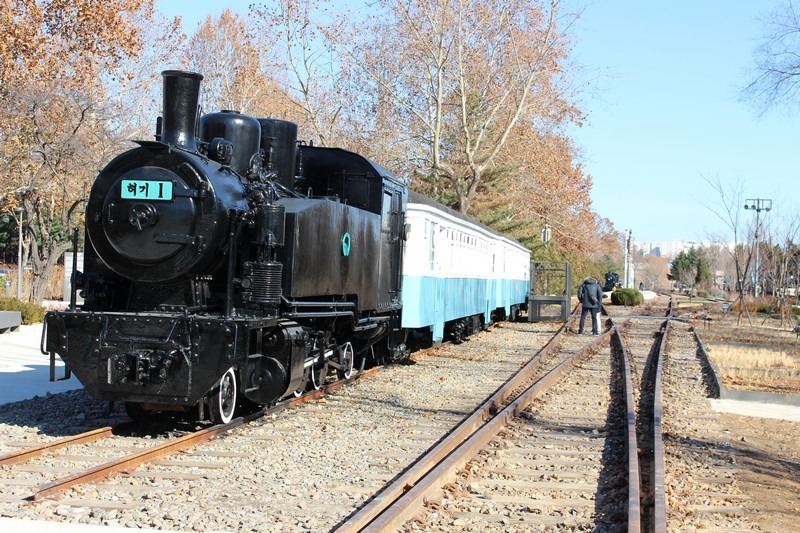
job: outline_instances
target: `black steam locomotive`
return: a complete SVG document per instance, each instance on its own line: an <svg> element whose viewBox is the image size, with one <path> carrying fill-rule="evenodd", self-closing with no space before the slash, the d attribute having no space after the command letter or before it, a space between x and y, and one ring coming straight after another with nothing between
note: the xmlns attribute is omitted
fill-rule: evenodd
<svg viewBox="0 0 800 533"><path fill-rule="evenodd" d="M605 282L603 288L603 292L608 292L612 291L616 288L620 287L619 277L618 274L612 271L610 271L605 274Z"/></svg>
<svg viewBox="0 0 800 533"><path fill-rule="evenodd" d="M408 354L400 324L400 298L407 189L383 167L346 150L297 145L297 125L286 121L253 118L230 110L197 117L201 74L166 70L163 74L163 111L155 141L139 141L138 147L116 157L96 177L86 209L84 271L74 273L74 285L84 299L84 304L46 315L43 346L53 362L57 353L95 399L126 402L128 413L137 419L154 410L197 410L196 416L218 422L229 421L241 401L265 404L321 386L330 368L345 378L368 359L397 360Z"/></svg>

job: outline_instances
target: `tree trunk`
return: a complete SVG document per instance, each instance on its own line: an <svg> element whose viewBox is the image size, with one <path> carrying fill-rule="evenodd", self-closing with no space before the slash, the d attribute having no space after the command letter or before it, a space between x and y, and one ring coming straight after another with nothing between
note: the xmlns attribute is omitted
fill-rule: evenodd
<svg viewBox="0 0 800 533"><path fill-rule="evenodd" d="M37 305L41 305L47 294L47 288L56 266L66 250L66 247L57 247L56 251L48 257L46 261L44 262L40 271L34 275L32 282L31 301Z"/></svg>

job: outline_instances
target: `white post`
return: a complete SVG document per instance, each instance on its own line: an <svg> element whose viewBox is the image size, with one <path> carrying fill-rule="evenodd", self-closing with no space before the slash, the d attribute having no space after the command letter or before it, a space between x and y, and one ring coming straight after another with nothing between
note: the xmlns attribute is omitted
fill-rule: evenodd
<svg viewBox="0 0 800 533"><path fill-rule="evenodd" d="M22 241L23 237L22 232L22 224L24 212L24 208L15 208L14 210L18 217L18 272L17 295L17 299L21 301L22 289L22 282L24 274L22 256Z"/></svg>
<svg viewBox="0 0 800 533"><path fill-rule="evenodd" d="M623 248L623 273L622 286L627 288L627 274L628 264L627 257L628 251L627 244L628 240L627 235L627 231L626 229L625 238L625 242Z"/></svg>

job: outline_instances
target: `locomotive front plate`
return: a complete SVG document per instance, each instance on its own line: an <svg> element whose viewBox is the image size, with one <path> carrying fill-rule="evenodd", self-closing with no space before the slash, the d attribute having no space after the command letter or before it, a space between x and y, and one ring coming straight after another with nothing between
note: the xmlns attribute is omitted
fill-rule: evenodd
<svg viewBox="0 0 800 533"><path fill-rule="evenodd" d="M121 182L121 199L168 201L173 200L173 181L136 180L124 179Z"/></svg>

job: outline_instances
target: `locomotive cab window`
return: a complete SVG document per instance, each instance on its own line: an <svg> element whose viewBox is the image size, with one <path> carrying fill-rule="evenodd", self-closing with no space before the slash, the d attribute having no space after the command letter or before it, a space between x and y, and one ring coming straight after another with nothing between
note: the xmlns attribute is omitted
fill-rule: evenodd
<svg viewBox="0 0 800 533"><path fill-rule="evenodd" d="M383 195L382 210L382 225L381 232L387 234L391 234L392 230L392 223L393 219L392 214L392 201L393 195L391 190L385 190Z"/></svg>

